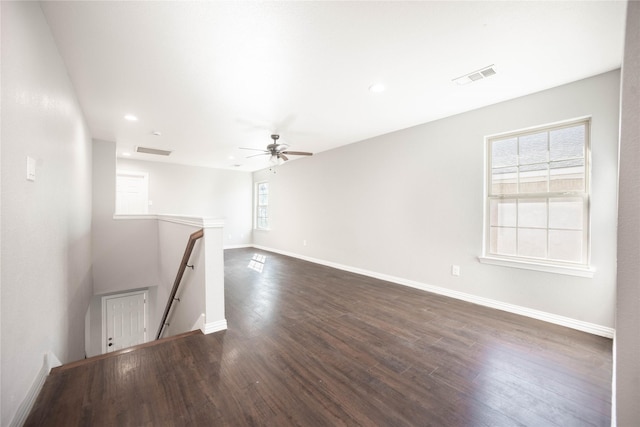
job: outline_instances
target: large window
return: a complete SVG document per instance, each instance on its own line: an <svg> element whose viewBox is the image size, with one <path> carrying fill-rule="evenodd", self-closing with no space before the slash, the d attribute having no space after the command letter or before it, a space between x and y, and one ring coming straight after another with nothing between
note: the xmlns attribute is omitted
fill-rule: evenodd
<svg viewBox="0 0 640 427"><path fill-rule="evenodd" d="M261 182L256 184L256 216L255 223L257 229L268 229L269 227L268 205L269 199L269 186L268 182Z"/></svg>
<svg viewBox="0 0 640 427"><path fill-rule="evenodd" d="M589 147L590 121L586 119L488 138L488 148L485 253L486 257L515 261L524 261L530 264L542 264L583 268L589 265Z"/></svg>

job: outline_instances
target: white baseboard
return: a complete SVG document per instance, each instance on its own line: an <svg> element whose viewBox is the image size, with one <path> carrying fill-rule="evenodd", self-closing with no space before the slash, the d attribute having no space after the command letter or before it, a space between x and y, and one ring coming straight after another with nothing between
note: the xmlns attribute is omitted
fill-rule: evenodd
<svg viewBox="0 0 640 427"><path fill-rule="evenodd" d="M237 249L242 248L255 247L251 244L240 244L236 245L226 245L222 248L225 249Z"/></svg>
<svg viewBox="0 0 640 427"><path fill-rule="evenodd" d="M227 329L227 323L226 319L225 319L213 322L205 323L203 328L201 329L204 335L205 334L209 334Z"/></svg>
<svg viewBox="0 0 640 427"><path fill-rule="evenodd" d="M540 320L608 338L613 338L615 329L542 311L507 303L428 284L358 268L310 257L294 253L257 245L252 245L257 249L273 252L338 269L410 287L461 300L496 309Z"/></svg>
<svg viewBox="0 0 640 427"><path fill-rule="evenodd" d="M54 354L50 351L44 355L43 365L41 368L28 391L26 396L20 405L13 419L10 424L10 426L15 427L23 426L42 388L47 377L52 369L62 365L62 364Z"/></svg>

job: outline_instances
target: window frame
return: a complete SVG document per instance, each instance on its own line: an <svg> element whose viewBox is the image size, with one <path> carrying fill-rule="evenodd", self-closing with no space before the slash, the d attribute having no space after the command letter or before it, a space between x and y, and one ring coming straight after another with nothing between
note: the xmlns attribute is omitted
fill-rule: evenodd
<svg viewBox="0 0 640 427"><path fill-rule="evenodd" d="M484 150L485 155L484 168L485 166L483 208L483 241L482 254L478 260L483 263L585 277L592 277L594 270L591 265L591 117L587 116L564 121L486 136ZM515 138L571 127L579 125L585 125L584 142L584 190L553 191L548 187L546 192L504 194L492 194L492 142ZM516 203L523 201L546 199L547 212L552 199L559 200L565 198L581 198L583 202L582 237L582 259L578 262L566 261L549 259L548 248L549 231L555 229L549 226L549 217L547 213L547 223L545 228L547 235L547 252L545 258L519 255L496 254L491 252L491 206L493 200L512 200ZM517 234L519 228L516 221L515 229ZM548 157L546 163L549 164L553 161ZM549 168L549 178L551 173Z"/></svg>
<svg viewBox="0 0 640 427"><path fill-rule="evenodd" d="M261 181L255 183L255 198L254 221L254 229L259 230L269 230L269 199L270 187L268 181ZM260 185L266 184L267 191L266 193L267 199L265 204L260 204ZM261 218L260 214L261 208L265 209L266 215L263 219L267 222L265 226L261 226Z"/></svg>
<svg viewBox="0 0 640 427"><path fill-rule="evenodd" d="M149 211L149 172L136 171L123 169L116 169L115 196L115 204L114 209L115 215L148 215ZM143 202L143 212L122 212L119 208L118 210L119 205L118 201L120 196L119 197L118 184L119 178L125 176L140 178L143 183L142 196L140 202Z"/></svg>

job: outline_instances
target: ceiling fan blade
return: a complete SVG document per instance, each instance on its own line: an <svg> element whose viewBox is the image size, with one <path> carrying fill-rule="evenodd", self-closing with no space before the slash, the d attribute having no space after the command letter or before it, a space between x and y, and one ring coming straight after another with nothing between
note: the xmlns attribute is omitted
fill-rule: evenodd
<svg viewBox="0 0 640 427"><path fill-rule="evenodd" d="M287 161L289 160L287 156L283 153L280 153L278 157L284 159L282 160Z"/></svg>
<svg viewBox="0 0 640 427"><path fill-rule="evenodd" d="M262 153L256 154L249 156L248 156L245 158L250 158L258 156L267 155L271 154L268 152L264 152Z"/></svg>
<svg viewBox="0 0 640 427"><path fill-rule="evenodd" d="M311 156L314 154L310 152L291 151L283 151L282 154L296 155Z"/></svg>
<svg viewBox="0 0 640 427"><path fill-rule="evenodd" d="M239 147L239 149L248 150L257 151L261 151L266 153L269 152L263 149L259 149L243 147Z"/></svg>

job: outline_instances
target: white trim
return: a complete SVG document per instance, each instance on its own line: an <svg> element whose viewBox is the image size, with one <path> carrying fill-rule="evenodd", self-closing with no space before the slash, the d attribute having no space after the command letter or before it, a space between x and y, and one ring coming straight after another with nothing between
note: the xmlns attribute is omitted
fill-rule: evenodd
<svg viewBox="0 0 640 427"><path fill-rule="evenodd" d="M255 247L251 244L239 244L237 245L225 245L223 248L224 250L229 249L237 249L244 248Z"/></svg>
<svg viewBox="0 0 640 427"><path fill-rule="evenodd" d="M223 228L225 223L223 219L218 219L194 216L177 215L169 214L157 214L125 215L113 214L113 220L155 220L174 223L191 226L205 228Z"/></svg>
<svg viewBox="0 0 640 427"><path fill-rule="evenodd" d="M201 330L204 334L210 334L216 332L222 331L227 329L227 323L226 319L222 319L214 322L205 323L204 326Z"/></svg>
<svg viewBox="0 0 640 427"><path fill-rule="evenodd" d="M203 217L191 216L178 215L162 214L157 215L159 221L163 221L168 222L205 228L222 228L224 225L224 220Z"/></svg>
<svg viewBox="0 0 640 427"><path fill-rule="evenodd" d="M593 278L595 271L594 267L577 267L557 265L546 264L522 261L518 260L512 260L482 256L477 258L480 263L507 267L524 269L545 272L567 275L589 278Z"/></svg>
<svg viewBox="0 0 640 427"><path fill-rule="evenodd" d="M114 220L157 220L157 215L153 214L114 214L113 217Z"/></svg>
<svg viewBox="0 0 640 427"><path fill-rule="evenodd" d="M533 132L539 130L543 131L546 130L552 130L556 128L568 127L569 125L588 121L592 120L592 115L587 115L581 116L575 118L562 120L542 125L535 125L515 130L487 135L485 138L493 139L502 138L506 138L512 136Z"/></svg>
<svg viewBox="0 0 640 427"><path fill-rule="evenodd" d="M43 365L37 375L27 393L24 400L21 403L13 419L10 423L11 427L23 426L34 405L37 398L40 393L48 375L52 369L62 365L58 358L49 350L44 356Z"/></svg>
<svg viewBox="0 0 640 427"><path fill-rule="evenodd" d="M612 338L615 330L611 328L558 315L478 296L448 289L442 287L430 285L415 281L331 262L289 252L257 245L252 245L257 249L273 252L338 269L379 279L441 295L508 312L540 320L608 338Z"/></svg>

